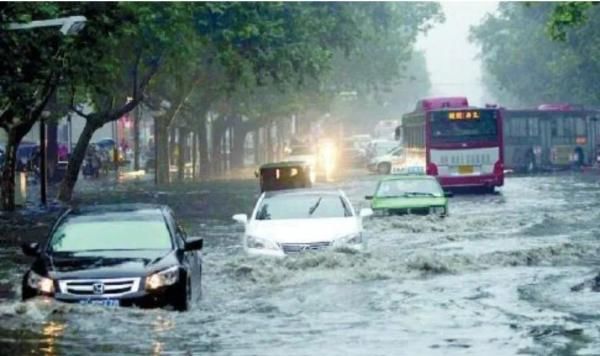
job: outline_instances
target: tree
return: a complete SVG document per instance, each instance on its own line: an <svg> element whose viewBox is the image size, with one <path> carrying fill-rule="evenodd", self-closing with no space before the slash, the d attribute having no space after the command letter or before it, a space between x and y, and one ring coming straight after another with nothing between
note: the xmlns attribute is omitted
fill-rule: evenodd
<svg viewBox="0 0 600 356"><path fill-rule="evenodd" d="M498 15L488 17L479 26L472 28L471 39L481 46L480 55L484 64L484 70L489 79L485 82L492 85L490 90L503 98L514 98L512 103L530 106L537 105L543 102L572 102L580 104L595 104L599 98L599 86L596 74L600 68L597 60L600 39L598 31L600 22L600 12L597 7L591 7L587 13L588 21L570 32L564 41L553 41L548 33L548 24L556 9L554 4L538 4L530 6L514 3L500 3Z"/></svg>
<svg viewBox="0 0 600 356"><path fill-rule="evenodd" d="M56 28L45 28L15 31L7 29L8 24L15 22L28 22L34 19L49 19L72 15L78 12L78 7L69 8L62 4L44 2L35 4L19 3L4 4L0 11L0 22L2 26L0 40L0 60L3 64L0 68L0 127L7 132L6 155L1 177L2 209L7 210L14 210L14 184L17 148L23 138L40 118L49 100L56 90L66 67L65 63L74 54L75 39L63 36Z"/></svg>
<svg viewBox="0 0 600 356"><path fill-rule="evenodd" d="M193 35L193 26L190 8L191 4L129 3L118 3L114 18L103 12L101 20L114 26L110 36L105 36L100 30L102 26L96 27L97 23L93 17L89 22L88 27L92 36L98 39L93 47L83 47L80 53L70 64L73 72L69 78L74 97L88 98L96 110L90 114L84 114L74 105L73 109L87 121L69 160L67 172L61 184L58 198L62 201L70 201L78 177L80 168L93 133L99 128L108 123L117 120L132 110L143 100L144 92L152 79L164 64L187 55L185 44ZM121 21L125 15L128 21Z"/></svg>

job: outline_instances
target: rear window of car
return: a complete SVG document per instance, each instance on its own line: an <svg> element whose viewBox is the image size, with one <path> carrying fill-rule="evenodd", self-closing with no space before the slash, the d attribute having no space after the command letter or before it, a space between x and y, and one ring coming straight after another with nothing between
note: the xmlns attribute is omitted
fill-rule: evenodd
<svg viewBox="0 0 600 356"><path fill-rule="evenodd" d="M76 218L68 218L62 222L52 235L49 246L50 250L54 252L77 252L99 250L160 250L172 248L172 239L164 219L104 219L97 221L89 221L89 219L80 219Z"/></svg>

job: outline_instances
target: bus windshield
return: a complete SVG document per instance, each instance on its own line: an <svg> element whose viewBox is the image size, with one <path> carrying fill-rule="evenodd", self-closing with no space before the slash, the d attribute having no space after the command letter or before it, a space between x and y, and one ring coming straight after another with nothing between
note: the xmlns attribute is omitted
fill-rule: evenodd
<svg viewBox="0 0 600 356"><path fill-rule="evenodd" d="M468 110L466 111L440 111L431 113L431 128L430 135L432 143L445 143L471 141L496 141L498 137L497 132L497 111L493 110Z"/></svg>

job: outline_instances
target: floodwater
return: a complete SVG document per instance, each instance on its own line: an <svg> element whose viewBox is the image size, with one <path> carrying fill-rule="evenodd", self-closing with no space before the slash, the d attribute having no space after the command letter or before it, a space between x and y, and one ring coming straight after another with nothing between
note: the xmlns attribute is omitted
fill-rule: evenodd
<svg viewBox="0 0 600 356"><path fill-rule="evenodd" d="M191 235L205 236L203 288L203 300L188 314L160 310L112 309L92 306L67 305L40 300L23 303L17 300L21 276L27 265L11 261L9 250L0 266L0 282L13 284L17 296L0 300L0 354L99 354L334 355L600 355L600 294L585 285L575 292L571 288L596 276L600 259L600 185L597 177L565 174L558 176L510 177L497 195L457 195L450 200L450 216L445 219L412 216L376 218L365 221L369 247L366 253L330 252L309 254L280 260L252 258L243 255L240 244L241 229L228 219L230 215L251 210L248 189L237 189L234 182L217 215L207 219L177 205ZM347 193L357 208L367 206L362 196L372 193L378 177L362 175L326 185L339 187Z"/></svg>

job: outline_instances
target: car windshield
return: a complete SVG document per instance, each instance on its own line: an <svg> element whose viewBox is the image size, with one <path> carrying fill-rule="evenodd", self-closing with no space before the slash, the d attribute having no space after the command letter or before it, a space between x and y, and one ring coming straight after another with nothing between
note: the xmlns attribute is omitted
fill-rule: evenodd
<svg viewBox="0 0 600 356"><path fill-rule="evenodd" d="M92 221L84 216L69 218L62 223L52 235L49 248L54 252L77 252L99 250L163 250L172 248L171 237L164 220L151 219L129 219L117 218L97 220Z"/></svg>
<svg viewBox="0 0 600 356"><path fill-rule="evenodd" d="M444 194L438 182L430 179L399 179L397 180L382 181L379 185L376 194L377 197L394 197L417 196L434 196L438 197Z"/></svg>
<svg viewBox="0 0 600 356"><path fill-rule="evenodd" d="M294 194L290 195L282 194L266 197L264 198L257 210L256 216L256 220L304 219L313 218L336 218L352 216L352 212L343 198L339 195L325 194L315 194L299 195Z"/></svg>

